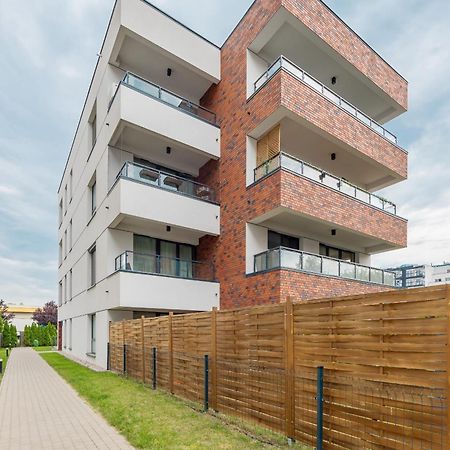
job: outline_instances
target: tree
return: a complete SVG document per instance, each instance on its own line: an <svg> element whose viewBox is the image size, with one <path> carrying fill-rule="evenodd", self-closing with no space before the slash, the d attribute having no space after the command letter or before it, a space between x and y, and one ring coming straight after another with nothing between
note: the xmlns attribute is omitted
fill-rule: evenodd
<svg viewBox="0 0 450 450"><path fill-rule="evenodd" d="M14 318L14 314L13 313L9 313L8 310L7 306L4 300L2 299L0 299L0 316L5 322L9 322Z"/></svg>
<svg viewBox="0 0 450 450"><path fill-rule="evenodd" d="M50 323L56 326L57 322L57 306L54 301L50 301L45 304L42 308L37 308L33 315L32 319L39 325L45 326Z"/></svg>
<svg viewBox="0 0 450 450"><path fill-rule="evenodd" d="M9 343L9 347L16 347L17 345L17 329L15 325L10 325L10 330Z"/></svg>
<svg viewBox="0 0 450 450"><path fill-rule="evenodd" d="M11 335L10 330L10 326L7 321L4 325L3 330L3 335L2 346L6 348L11 346Z"/></svg>
<svg viewBox="0 0 450 450"><path fill-rule="evenodd" d="M31 328L29 325L25 325L24 330L24 345L28 347L32 345L31 332Z"/></svg>

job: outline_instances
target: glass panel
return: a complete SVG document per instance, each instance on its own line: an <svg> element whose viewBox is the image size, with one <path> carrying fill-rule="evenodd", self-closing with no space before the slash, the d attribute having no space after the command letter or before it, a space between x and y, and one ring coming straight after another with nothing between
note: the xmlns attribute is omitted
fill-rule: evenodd
<svg viewBox="0 0 450 450"><path fill-rule="evenodd" d="M328 247L327 250L327 256L334 258L339 259L339 249L334 248L332 247Z"/></svg>
<svg viewBox="0 0 450 450"><path fill-rule="evenodd" d="M325 185L330 187L334 189L339 189L339 185L340 181L339 179L329 174L326 174L325 171L322 175L322 183Z"/></svg>
<svg viewBox="0 0 450 450"><path fill-rule="evenodd" d="M341 180L340 185L340 191L346 194L351 196L355 196L355 187L347 183L343 180Z"/></svg>
<svg viewBox="0 0 450 450"><path fill-rule="evenodd" d="M144 93L154 97L159 98L159 87L156 86L148 82L134 76L130 74L126 77L125 83Z"/></svg>
<svg viewBox="0 0 450 450"><path fill-rule="evenodd" d="M302 162L297 160L293 158L291 158L285 155L281 155L281 165L282 167L292 171L299 174L302 174Z"/></svg>
<svg viewBox="0 0 450 450"><path fill-rule="evenodd" d="M177 245L175 243L164 241L160 241L160 273L166 275L177 276L177 270L176 249Z"/></svg>
<svg viewBox="0 0 450 450"><path fill-rule="evenodd" d="M331 259L324 258L323 260L322 273L324 274L338 276L339 274L339 262Z"/></svg>
<svg viewBox="0 0 450 450"><path fill-rule="evenodd" d="M370 281L382 284L383 280L383 275L382 270L373 268L372 268L370 270Z"/></svg>
<svg viewBox="0 0 450 450"><path fill-rule="evenodd" d="M370 281L370 270L368 267L360 266L356 266L356 277L358 280L365 281Z"/></svg>
<svg viewBox="0 0 450 450"><path fill-rule="evenodd" d="M322 171L314 168L310 166L306 165L304 165L304 168L303 175L311 179L316 181L321 182L321 179Z"/></svg>
<svg viewBox="0 0 450 450"><path fill-rule="evenodd" d="M179 248L180 256L180 270L179 272L181 277L188 278L193 278L192 258L193 260L193 250L191 246L180 244Z"/></svg>
<svg viewBox="0 0 450 450"><path fill-rule="evenodd" d="M390 272L384 272L384 283L387 285L391 286L395 286L395 274Z"/></svg>
<svg viewBox="0 0 450 450"><path fill-rule="evenodd" d="M340 101L339 96L338 96L333 92L326 88L325 87L323 92L324 96L331 100L334 103L338 105L339 105Z"/></svg>
<svg viewBox="0 0 450 450"><path fill-rule="evenodd" d="M301 270L301 253L294 252L286 250L282 250L281 255L281 267L286 268Z"/></svg>
<svg viewBox="0 0 450 450"><path fill-rule="evenodd" d="M371 119L367 116L361 112L357 110L356 112L356 116L363 122L367 125L370 126L371 126Z"/></svg>
<svg viewBox="0 0 450 450"><path fill-rule="evenodd" d="M162 90L161 91L161 100L176 107L181 107L182 100L179 97L172 94L166 91ZM183 109L187 109L187 104L184 104L185 108Z"/></svg>
<svg viewBox="0 0 450 450"><path fill-rule="evenodd" d="M280 267L280 251L279 249L275 249L268 252L267 259L267 269L271 269Z"/></svg>
<svg viewBox="0 0 450 450"><path fill-rule="evenodd" d="M307 74L305 72L304 77L304 79L305 83L312 87L316 90L320 92L322 92L322 85L314 79Z"/></svg>
<svg viewBox="0 0 450 450"><path fill-rule="evenodd" d="M370 197L369 193L360 189L356 188L356 198L366 203L370 203Z"/></svg>
<svg viewBox="0 0 450 450"><path fill-rule="evenodd" d="M356 115L356 109L344 100L342 100L341 103L341 107L348 112L353 115Z"/></svg>
<svg viewBox="0 0 450 450"><path fill-rule="evenodd" d="M374 122L372 122L372 128L380 134L382 135L384 134L384 130L381 126Z"/></svg>
<svg viewBox="0 0 450 450"><path fill-rule="evenodd" d="M355 265L353 264L348 263L344 262L340 262L340 275L341 277L354 279L356 275L355 272Z"/></svg>
<svg viewBox="0 0 450 450"><path fill-rule="evenodd" d="M397 138L392 134L386 130L384 130L384 134L386 138L390 140L391 142L396 143L397 143Z"/></svg>
<svg viewBox="0 0 450 450"><path fill-rule="evenodd" d="M255 266L254 268L255 272L259 272L267 269L267 253L262 253L264 254L256 255L255 258Z"/></svg>
<svg viewBox="0 0 450 450"><path fill-rule="evenodd" d="M273 76L281 67L282 63L281 59L280 59L274 63L269 69L267 72L267 77L265 78L269 78Z"/></svg>
<svg viewBox="0 0 450 450"><path fill-rule="evenodd" d="M303 270L319 273L321 272L321 259L323 259L319 256L312 255L308 254L303 254Z"/></svg>
<svg viewBox="0 0 450 450"><path fill-rule="evenodd" d="M383 202L380 197L373 195L372 194L370 201L370 203L374 206L378 208L383 209Z"/></svg>

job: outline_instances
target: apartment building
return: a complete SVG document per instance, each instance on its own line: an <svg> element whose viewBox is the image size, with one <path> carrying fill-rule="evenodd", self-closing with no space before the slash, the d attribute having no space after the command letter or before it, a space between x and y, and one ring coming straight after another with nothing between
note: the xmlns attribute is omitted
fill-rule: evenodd
<svg viewBox="0 0 450 450"><path fill-rule="evenodd" d="M445 284L450 283L450 263L445 262L436 265L430 264L419 265L415 264L405 264L398 267L387 269L390 271L394 272L396 277L396 286L404 288L430 286Z"/></svg>
<svg viewBox="0 0 450 450"><path fill-rule="evenodd" d="M256 0L220 49L144 0L117 0L59 189L59 313L61 346L78 358L105 367L109 322L136 317L207 310L283 301L287 295L308 298L393 289L396 274L372 267L370 255L406 246L407 223L393 204L375 192L407 178L407 155L384 125L407 109L407 82L319 0Z"/></svg>

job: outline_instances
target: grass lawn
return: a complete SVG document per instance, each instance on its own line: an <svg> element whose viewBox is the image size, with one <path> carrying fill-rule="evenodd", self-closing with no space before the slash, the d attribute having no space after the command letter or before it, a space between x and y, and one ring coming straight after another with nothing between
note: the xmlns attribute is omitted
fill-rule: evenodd
<svg viewBox="0 0 450 450"><path fill-rule="evenodd" d="M54 347L50 346L39 346L35 347L32 347L35 351L40 352L42 352L53 351Z"/></svg>
<svg viewBox="0 0 450 450"><path fill-rule="evenodd" d="M122 433L134 447L145 449L237 449L287 449L288 445L284 437L234 419L218 417L211 414L204 414L194 409L191 404L162 391L154 391L134 381L109 372L95 372L68 359L57 353L42 353L41 357L45 360L83 397L106 418L108 422ZM290 449L304 449L308 448L296 444Z"/></svg>
<svg viewBox="0 0 450 450"><path fill-rule="evenodd" d="M6 355L6 349L4 348L0 348L0 359L4 360L3 361L3 370L1 374L0 372L0 382L3 376L5 372L7 359L8 359Z"/></svg>

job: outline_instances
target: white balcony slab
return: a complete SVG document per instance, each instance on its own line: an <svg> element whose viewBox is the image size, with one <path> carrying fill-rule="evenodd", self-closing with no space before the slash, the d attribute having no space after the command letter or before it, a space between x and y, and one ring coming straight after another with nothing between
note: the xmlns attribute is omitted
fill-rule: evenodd
<svg viewBox="0 0 450 450"><path fill-rule="evenodd" d="M175 192L161 188L151 186L127 179L119 179L110 192L108 197L109 215L109 227L117 227L123 219L130 218L138 218L146 221L169 225L193 231L198 235L220 235L220 209L219 205L194 198Z"/></svg>
<svg viewBox="0 0 450 450"><path fill-rule="evenodd" d="M217 160L220 156L220 128L184 111L122 84L118 90L110 108L109 115L110 119L108 123L112 131L112 136L110 142L114 145L119 138L124 126L129 125L145 130L150 133L162 136L188 147L187 151L196 152Z"/></svg>

